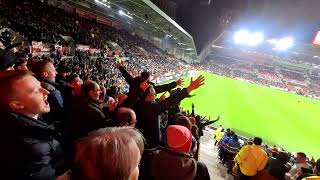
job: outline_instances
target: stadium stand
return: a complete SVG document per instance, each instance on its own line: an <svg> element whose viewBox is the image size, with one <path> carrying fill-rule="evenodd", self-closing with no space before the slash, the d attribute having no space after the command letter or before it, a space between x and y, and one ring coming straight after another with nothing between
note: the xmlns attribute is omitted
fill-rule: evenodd
<svg viewBox="0 0 320 180"><path fill-rule="evenodd" d="M1 148L2 176L8 179L38 179L49 180L53 179L64 180L68 179L83 180L93 179L97 180L110 179L186 179L205 180L210 179L207 166L198 160L200 141L204 127L219 120L210 121L196 114L193 105L191 113L181 110L179 104L182 99L190 97L192 91L201 87L206 82L203 76L192 79L186 88L182 88L183 82L182 76L190 70L201 69L225 76L242 79L268 86L275 86L290 91L290 87L297 92L297 86L303 95L319 97L318 87L320 80L318 72L301 73L272 64L245 62L246 57L227 57L228 53L223 52L223 56L217 57L207 63L193 66L188 65L157 47L125 30L113 28L78 16L36 0L24 1L0 0L0 29L9 28L1 32L1 41L3 49L0 49L0 108L2 125L0 127ZM215 132L221 160L238 179L263 176L281 179L299 179L312 175L320 176L320 160L308 159L304 153L298 153L296 158L276 147L270 148L262 142L261 138L245 141L230 130L224 133L222 127ZM71 52L70 42L64 36L72 37L76 44L93 47L95 51L79 48ZM156 93L170 91L170 97L162 97L156 100ZM36 47L44 48L44 44L49 45L44 53L35 52ZM160 85L154 82L179 79L168 84ZM113 41L123 48L122 52L112 46ZM23 41L16 44L12 43L19 37L23 37Z"/></svg>

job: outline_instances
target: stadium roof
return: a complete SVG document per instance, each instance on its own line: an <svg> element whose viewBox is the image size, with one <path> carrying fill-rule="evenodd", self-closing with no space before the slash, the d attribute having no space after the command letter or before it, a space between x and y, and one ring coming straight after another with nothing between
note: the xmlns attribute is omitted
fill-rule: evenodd
<svg viewBox="0 0 320 180"><path fill-rule="evenodd" d="M124 20L119 16L118 11L121 10L126 13L127 13L134 18L131 21L128 17L126 23L131 24L135 24L144 29L150 30L157 33L159 37L163 37L166 35L171 39L177 43L182 49L186 51L186 54L196 57L197 55L196 49L194 44L193 37L166 14L154 4L149 0L98 0L101 2L112 5L110 9L106 9L103 13L112 18L123 22ZM88 3L95 4L95 0L87 0ZM77 3L82 2L77 0L70 0Z"/></svg>
<svg viewBox="0 0 320 180"><path fill-rule="evenodd" d="M160 30L165 33L172 36L176 41L182 45L185 45L184 49L188 49L189 50L193 49L193 50L196 55L196 49L194 44L193 37L165 13L149 0L110 0L111 4L115 5L122 9L128 11L136 17L142 21L141 25L145 27L156 29Z"/></svg>

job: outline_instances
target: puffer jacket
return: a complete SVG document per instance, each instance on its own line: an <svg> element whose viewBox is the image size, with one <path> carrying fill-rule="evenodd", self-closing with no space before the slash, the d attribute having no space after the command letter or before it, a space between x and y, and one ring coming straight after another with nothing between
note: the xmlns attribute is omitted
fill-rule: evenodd
<svg viewBox="0 0 320 180"><path fill-rule="evenodd" d="M54 128L39 120L33 119L21 114L9 112L3 112L1 113L0 140L1 144L0 157L0 161L2 164L1 173L3 177L9 177L14 180L53 180L58 176L64 172L64 162L63 153L59 141L58 143L59 135L54 130Z"/></svg>

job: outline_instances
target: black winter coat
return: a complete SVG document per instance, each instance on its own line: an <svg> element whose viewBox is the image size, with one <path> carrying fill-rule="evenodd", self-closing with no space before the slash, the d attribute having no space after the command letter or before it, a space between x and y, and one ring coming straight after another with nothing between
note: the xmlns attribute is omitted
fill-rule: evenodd
<svg viewBox="0 0 320 180"><path fill-rule="evenodd" d="M39 120L36 120L21 114L5 112L6 113L1 113L0 140L1 144L1 150L0 161L2 164L1 171L1 176L5 177L9 177L9 179L18 180L54 180L57 176L62 174L64 169L63 168L64 163L63 152L58 141L60 137L54 130L54 128Z"/></svg>
<svg viewBox="0 0 320 180"><path fill-rule="evenodd" d="M160 126L160 119L159 115L167 110L173 105L178 103L183 99L188 96L188 94L187 89L183 89L178 93L177 93L162 101L158 102L157 101L151 102L142 101L142 100L137 103L136 109L138 128L144 136L146 140L148 147L149 148L158 147L162 139L161 135Z"/></svg>
<svg viewBox="0 0 320 180"><path fill-rule="evenodd" d="M96 130L100 128L103 128L107 126L108 122L102 110L98 104L92 100L89 99L81 96L75 96L70 103L69 111L67 112L68 116L68 120L66 120L70 122L67 123L70 129L69 131L70 133L70 137L73 141L86 136L92 131Z"/></svg>

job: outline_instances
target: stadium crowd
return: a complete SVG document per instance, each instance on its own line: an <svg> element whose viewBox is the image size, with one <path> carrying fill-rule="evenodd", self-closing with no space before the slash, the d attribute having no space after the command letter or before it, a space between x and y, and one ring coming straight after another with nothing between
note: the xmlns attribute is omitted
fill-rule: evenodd
<svg viewBox="0 0 320 180"><path fill-rule="evenodd" d="M262 144L262 139L258 137L251 139L244 139L237 136L235 132L231 131L229 128L225 130L220 125L214 132L215 145L216 145L219 151L219 155L220 163L224 165L228 169L228 173L232 174L237 179L241 180L250 179L283 180L300 180L305 178L308 179L315 179L319 178L320 162L320 158L316 161L313 157L309 159L304 152L300 152L293 154L284 150L285 149L276 146L270 147L266 144Z"/></svg>
<svg viewBox="0 0 320 180"><path fill-rule="evenodd" d="M101 53L93 54L88 52L76 51L74 55L62 55L57 51L45 56L30 56L21 44L13 44L11 36L1 37L5 49L0 49L0 108L2 124L0 128L2 147L0 160L6 165L1 168L2 176L11 179L47 180L52 179L98 180L107 179L153 179L157 180L168 179L210 179L206 165L198 161L200 138L203 134L203 128L219 120L207 120L195 114L193 104L191 113L181 110L179 106L180 101L191 96L192 91L201 87L205 81L203 75L191 80L187 87L183 89L184 81L181 77L173 82L158 86L150 80L168 74L180 74L187 69L181 62L164 53L160 55L161 50L142 39L124 30L118 30L58 9L36 0L28 1L1 1L0 12L0 25L18 32L27 42L38 41L51 44L67 44L60 35L72 37L77 43L103 49ZM261 148L262 139L254 138L253 145L243 146L237 155L240 145L235 134L228 131L223 135L223 129L219 128L215 131L217 143L220 147L220 156L223 163L230 163L234 155L240 170L238 174L240 179L255 175L265 167L267 155ZM292 164L291 170L281 153L271 155L269 168L273 168L276 174L269 172L273 177L281 179L287 171L286 178L299 178L309 173L319 175L319 162L310 161L311 165L307 164L305 155L301 152L296 159L290 159ZM114 50L108 46L108 41L115 42L124 49L119 59L108 55ZM244 73L240 70L249 68L230 69L226 66L214 66L222 74L229 70L240 76ZM170 92L170 97L163 95L158 99L155 94ZM251 73L243 75L249 79L254 79ZM14 54L12 47L20 50ZM261 156L261 160L252 159ZM148 52L143 54L142 48ZM254 156L251 150L258 154ZM261 162L258 167L255 162ZM314 167L314 172L309 171ZM227 150L231 147L231 153ZM122 60L127 57L127 61Z"/></svg>
<svg viewBox="0 0 320 180"><path fill-rule="evenodd" d="M271 64L245 62L233 59L226 59L222 57L217 57L214 59L206 62L197 67L198 68L221 75L229 77L236 78L263 85L278 88L301 95L313 98L320 98L319 84L319 79L320 77L318 73L310 74L295 71L281 68Z"/></svg>

